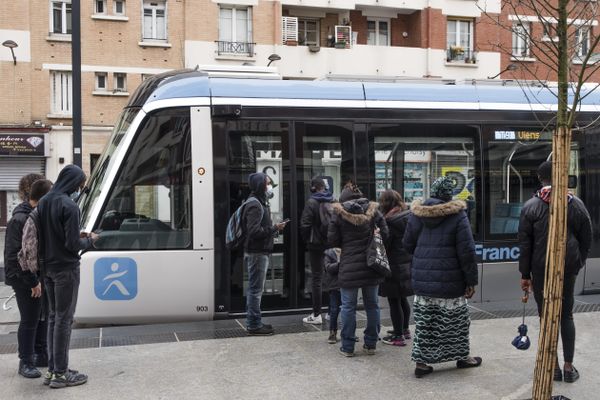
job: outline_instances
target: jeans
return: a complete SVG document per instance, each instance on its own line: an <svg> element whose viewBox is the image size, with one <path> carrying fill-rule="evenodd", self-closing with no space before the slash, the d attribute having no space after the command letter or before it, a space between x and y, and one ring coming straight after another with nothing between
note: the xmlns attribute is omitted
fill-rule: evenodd
<svg viewBox="0 0 600 400"><path fill-rule="evenodd" d="M388 301L390 308L390 315L392 322L395 335L402 335L404 331L408 329L409 325L409 321L411 312L410 305L407 300L405 296L397 298L388 297Z"/></svg>
<svg viewBox="0 0 600 400"><path fill-rule="evenodd" d="M338 327L338 316L340 312L341 308L341 294L339 289L334 289L329 291L329 314L330 318L329 327L330 331L337 331Z"/></svg>
<svg viewBox="0 0 600 400"><path fill-rule="evenodd" d="M45 317L42 313L44 302L44 297L36 298L31 297L31 288L19 285L14 285L13 287L20 315L20 321L17 334L19 359L24 361L27 364L32 365L34 360L33 358L34 354L47 354L47 322Z"/></svg>
<svg viewBox="0 0 600 400"><path fill-rule="evenodd" d="M248 287L246 297L247 325L247 329L260 329L263 325L261 319L261 309L260 311L261 300L264 288L269 261L269 256L265 254L260 254L244 253L244 263L247 269L248 275Z"/></svg>
<svg viewBox="0 0 600 400"><path fill-rule="evenodd" d="M562 340L564 361L569 363L573 362L575 347L575 342L576 332L573 318L574 294L574 288L577 276L570 274L565 274L563 285L563 293L561 317L561 330L560 335ZM544 277L536 280L534 275L532 280L534 297L537 305L539 317L541 318L544 298L543 295Z"/></svg>
<svg viewBox="0 0 600 400"><path fill-rule="evenodd" d="M321 314L322 302L322 283L323 269L324 252L321 250L310 250L309 253L312 279L311 280L312 303L313 309L313 314L317 316Z"/></svg>
<svg viewBox="0 0 600 400"><path fill-rule="evenodd" d="M48 366L49 371L59 374L65 373L68 369L68 356L73 319L76 307L80 277L80 272L79 267L74 269L58 270L47 270L45 280L46 292L49 306L48 327L48 353L49 355Z"/></svg>
<svg viewBox="0 0 600 400"><path fill-rule="evenodd" d="M342 306L341 310L342 326L341 334L342 344L342 350L349 352L353 352L355 343L356 319L356 313L358 293L358 288L340 288L341 294ZM378 304L378 285L361 287L365 311L367 315L367 325L364 331L364 345L370 348L375 348L379 337L380 323L380 310Z"/></svg>

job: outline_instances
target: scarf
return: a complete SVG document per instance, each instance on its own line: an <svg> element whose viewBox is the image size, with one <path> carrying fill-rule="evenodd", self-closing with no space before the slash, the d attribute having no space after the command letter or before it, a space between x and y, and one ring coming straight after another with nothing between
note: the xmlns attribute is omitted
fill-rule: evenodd
<svg viewBox="0 0 600 400"><path fill-rule="evenodd" d="M539 198L543 201L548 204L550 204L552 190L552 186L544 186L544 187L536 192L535 196ZM567 195L568 197L568 202L569 204L572 200L574 196L573 196L572 192L568 191Z"/></svg>
<svg viewBox="0 0 600 400"><path fill-rule="evenodd" d="M333 200L333 195L332 193L324 192L316 192L311 195L311 198L319 202L319 203L324 202L332 202Z"/></svg>

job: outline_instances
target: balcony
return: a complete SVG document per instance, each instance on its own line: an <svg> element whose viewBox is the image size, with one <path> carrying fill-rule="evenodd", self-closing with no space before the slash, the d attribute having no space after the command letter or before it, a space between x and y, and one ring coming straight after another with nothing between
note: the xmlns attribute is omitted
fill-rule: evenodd
<svg viewBox="0 0 600 400"><path fill-rule="evenodd" d="M464 49L459 46L451 46L446 52L446 63L465 64L477 64L477 52L469 49L468 48Z"/></svg>
<svg viewBox="0 0 600 400"><path fill-rule="evenodd" d="M254 47L256 43L246 42L217 41L214 42L217 43L217 53L219 56L226 55L230 55L248 57L254 57Z"/></svg>

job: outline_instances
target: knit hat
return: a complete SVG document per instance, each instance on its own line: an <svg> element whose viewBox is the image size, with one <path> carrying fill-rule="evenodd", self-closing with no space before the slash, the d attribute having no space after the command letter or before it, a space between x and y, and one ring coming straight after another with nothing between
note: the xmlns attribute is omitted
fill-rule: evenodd
<svg viewBox="0 0 600 400"><path fill-rule="evenodd" d="M456 185L453 179L447 176L443 176L436 179L431 186L431 197L446 201L452 200L453 191Z"/></svg>
<svg viewBox="0 0 600 400"><path fill-rule="evenodd" d="M316 177L311 180L311 192L316 192L325 188L326 188L326 185L322 177Z"/></svg>

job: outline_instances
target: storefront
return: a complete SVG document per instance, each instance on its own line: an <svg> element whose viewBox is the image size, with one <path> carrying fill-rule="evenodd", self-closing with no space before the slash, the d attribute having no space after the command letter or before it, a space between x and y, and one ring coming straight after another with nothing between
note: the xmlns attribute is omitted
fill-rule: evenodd
<svg viewBox="0 0 600 400"><path fill-rule="evenodd" d="M15 206L19 204L18 188L21 177L30 173L46 174L46 159L49 155L48 128L4 129L0 128L0 227L5 227Z"/></svg>

